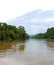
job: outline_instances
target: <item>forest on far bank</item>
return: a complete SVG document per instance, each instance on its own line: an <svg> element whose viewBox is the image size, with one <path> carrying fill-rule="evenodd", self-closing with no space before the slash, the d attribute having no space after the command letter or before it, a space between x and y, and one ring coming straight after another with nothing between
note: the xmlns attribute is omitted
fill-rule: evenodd
<svg viewBox="0 0 54 65"><path fill-rule="evenodd" d="M48 28L47 31L48 32L36 34L35 37L37 39L54 39L54 27L50 27L52 28Z"/></svg>
<svg viewBox="0 0 54 65"><path fill-rule="evenodd" d="M17 29L17 27L12 25L8 25L5 23L0 23L0 40L9 40L22 39L28 39L29 37L29 36L26 32L24 27L23 26L19 26Z"/></svg>
<svg viewBox="0 0 54 65"><path fill-rule="evenodd" d="M48 27L47 32L43 33L41 33L34 35L29 36L26 32L24 27L22 26L17 27L13 25L8 25L5 23L0 23L0 40L12 40L25 39L31 38L40 39L54 39L54 27L49 28Z"/></svg>

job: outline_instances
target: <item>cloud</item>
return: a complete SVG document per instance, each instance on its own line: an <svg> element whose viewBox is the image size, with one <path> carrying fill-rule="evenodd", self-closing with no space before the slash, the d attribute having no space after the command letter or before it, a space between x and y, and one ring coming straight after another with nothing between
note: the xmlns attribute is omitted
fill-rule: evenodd
<svg viewBox="0 0 54 65"><path fill-rule="evenodd" d="M54 22L54 17L50 17L48 19L47 17L44 21L43 19L43 22Z"/></svg>
<svg viewBox="0 0 54 65"><path fill-rule="evenodd" d="M44 32L48 29L46 28L53 27L54 27L54 0L0 0L0 22L6 22L8 24L17 25L15 26L23 25L25 28L27 32L27 33L31 34L35 34L40 32Z"/></svg>
<svg viewBox="0 0 54 65"><path fill-rule="evenodd" d="M7 20L12 19L18 16L21 16L29 12L36 10L43 9L42 12L49 10L53 10L54 8L54 0L0 0L0 21L6 22L5 21L7 22Z"/></svg>
<svg viewBox="0 0 54 65"><path fill-rule="evenodd" d="M27 33L32 34L41 33L46 32L46 30L50 27L54 27L54 10L42 11L44 10L37 10L30 12L22 16L14 18L15 19L10 20L6 23L11 24L18 26L19 25L23 25L25 28L27 32Z"/></svg>
<svg viewBox="0 0 54 65"><path fill-rule="evenodd" d="M33 24L35 25L31 25L30 29L31 29L32 34L42 33L46 32L46 29L49 28L45 25L46 26L42 25L37 25Z"/></svg>

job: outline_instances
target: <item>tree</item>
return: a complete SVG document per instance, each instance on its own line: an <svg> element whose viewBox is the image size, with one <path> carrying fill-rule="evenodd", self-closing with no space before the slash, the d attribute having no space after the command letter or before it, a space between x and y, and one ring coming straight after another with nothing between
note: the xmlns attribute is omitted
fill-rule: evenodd
<svg viewBox="0 0 54 65"><path fill-rule="evenodd" d="M48 28L46 33L40 33L35 35L35 38L42 39L54 39L54 27L50 28Z"/></svg>
<svg viewBox="0 0 54 65"><path fill-rule="evenodd" d="M17 27L12 25L8 25L5 23L0 23L0 40L7 40L8 38L8 40L21 39L27 39L29 37L25 30L26 29L22 26L19 26L17 29Z"/></svg>
<svg viewBox="0 0 54 65"><path fill-rule="evenodd" d="M54 27L50 28L49 27L46 33L48 38L53 39L54 39Z"/></svg>
<svg viewBox="0 0 54 65"><path fill-rule="evenodd" d="M44 33L38 33L40 34L36 34L35 37L35 38L44 39L46 38L46 34Z"/></svg>
<svg viewBox="0 0 54 65"><path fill-rule="evenodd" d="M24 39L28 38L28 36L26 32L24 27L23 26L19 26L18 28L18 32L19 38Z"/></svg>

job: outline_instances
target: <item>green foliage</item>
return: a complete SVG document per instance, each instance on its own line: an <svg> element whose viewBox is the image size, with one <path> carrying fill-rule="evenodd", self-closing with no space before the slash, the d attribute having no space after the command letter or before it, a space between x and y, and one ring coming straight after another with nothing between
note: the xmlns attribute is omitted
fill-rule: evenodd
<svg viewBox="0 0 54 65"><path fill-rule="evenodd" d="M54 27L50 28L48 28L46 33L40 33L35 35L35 38L42 39L54 39Z"/></svg>
<svg viewBox="0 0 54 65"><path fill-rule="evenodd" d="M28 36L27 34L24 27L23 26L19 26L17 29L16 26L10 25L5 24L7 23L0 23L0 40L8 40L21 39L25 39L29 38L29 34Z"/></svg>
<svg viewBox="0 0 54 65"><path fill-rule="evenodd" d="M38 33L40 34L36 34L35 37L36 38L41 39L45 39L46 38L46 34L44 33Z"/></svg>
<svg viewBox="0 0 54 65"><path fill-rule="evenodd" d="M54 39L54 28L52 27L53 28L48 28L47 32L46 33L48 38L53 39Z"/></svg>
<svg viewBox="0 0 54 65"><path fill-rule="evenodd" d="M19 26L18 29L19 38L24 39L29 38L28 34L26 32L24 27L23 26Z"/></svg>

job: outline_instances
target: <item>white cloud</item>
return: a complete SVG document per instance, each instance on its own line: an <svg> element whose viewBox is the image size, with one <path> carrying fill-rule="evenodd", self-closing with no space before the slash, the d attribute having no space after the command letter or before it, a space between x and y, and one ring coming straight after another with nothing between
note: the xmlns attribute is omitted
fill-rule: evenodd
<svg viewBox="0 0 54 65"><path fill-rule="evenodd" d="M31 23L35 23L35 22L39 21L39 18L33 18L31 21L30 19Z"/></svg>
<svg viewBox="0 0 54 65"><path fill-rule="evenodd" d="M43 19L43 22L54 22L54 17L50 17L48 19L47 17L44 21Z"/></svg>
<svg viewBox="0 0 54 65"><path fill-rule="evenodd" d="M43 11L47 10L51 10L54 9L54 0L0 0L0 21L3 21L4 22L10 19L12 19L18 16L20 16L24 14L33 10L42 9L43 9Z"/></svg>
<svg viewBox="0 0 54 65"><path fill-rule="evenodd" d="M40 18L33 18L31 21L30 19L31 23L43 22L47 22L45 23L50 22L54 22L54 17L50 17L48 18L47 18L43 20Z"/></svg>
<svg viewBox="0 0 54 65"><path fill-rule="evenodd" d="M44 25L37 25L33 24L35 25L31 25L30 30L30 32L33 32L31 34L43 33L46 32L46 29L49 28Z"/></svg>

